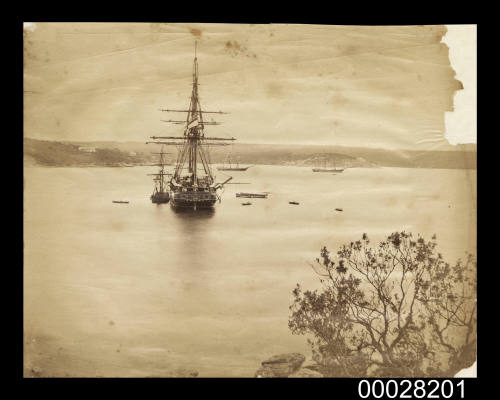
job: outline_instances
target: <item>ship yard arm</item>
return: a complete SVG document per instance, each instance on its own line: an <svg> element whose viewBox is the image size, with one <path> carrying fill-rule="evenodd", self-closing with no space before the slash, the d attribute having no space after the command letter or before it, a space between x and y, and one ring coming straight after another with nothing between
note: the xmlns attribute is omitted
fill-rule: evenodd
<svg viewBox="0 0 500 400"><path fill-rule="evenodd" d="M202 110L198 111L201 113L205 113L222 114L229 114L228 112L218 111L207 111ZM164 109L160 109L160 111L167 112L189 112L192 110L182 110Z"/></svg>
<svg viewBox="0 0 500 400"><path fill-rule="evenodd" d="M181 146L185 144L184 142L165 142L151 141L147 141L146 144L157 144L172 145ZM227 146L230 144L228 143L198 143L198 145L205 146Z"/></svg>
<svg viewBox="0 0 500 400"><path fill-rule="evenodd" d="M179 125L187 123L185 122L187 121L171 120L159 120L162 122L177 124ZM209 121L207 122L199 122L198 125L220 125L223 123L214 121Z"/></svg>
<svg viewBox="0 0 500 400"><path fill-rule="evenodd" d="M236 139L232 137L230 138L209 137L207 137L203 136L199 138L202 140L206 140L225 141L235 141ZM150 138L155 140L160 139L184 139L187 137L185 136L151 136Z"/></svg>

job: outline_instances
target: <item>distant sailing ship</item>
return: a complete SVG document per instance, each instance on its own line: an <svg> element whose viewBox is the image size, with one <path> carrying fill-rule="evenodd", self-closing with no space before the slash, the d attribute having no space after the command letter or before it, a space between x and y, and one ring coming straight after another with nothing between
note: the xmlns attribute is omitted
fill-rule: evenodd
<svg viewBox="0 0 500 400"><path fill-rule="evenodd" d="M159 173L153 174L147 174L151 176L155 176L153 180L155 184L153 193L150 198L153 203L158 204L165 203L169 203L170 197L165 180L165 176L171 175L166 173L164 167L165 167L164 156L166 153L163 152L163 146L160 153L152 153L160 155L159 163L155 165L160 167Z"/></svg>
<svg viewBox="0 0 500 400"><path fill-rule="evenodd" d="M173 120L163 121L185 126L183 136L153 136L154 142L145 142L152 143L182 146L177 158L174 173L169 183L170 193L170 203L173 208L201 209L206 208L212 208L220 198L216 192L233 178L230 177L221 183L215 183L215 177L212 172L211 167L210 156L206 145L228 145L223 141L234 141L235 138L206 137L204 133L204 125L218 125L218 122L205 122L203 116L205 114L228 114L221 111L202 111L198 94L198 64L196 54L196 43L192 77L193 81L190 105L188 110L171 110L167 109L161 111L187 113L186 120Z"/></svg>
<svg viewBox="0 0 500 400"><path fill-rule="evenodd" d="M231 163L231 159L228 155L228 165L225 164L225 163L221 166L223 167L217 167L218 170L225 171L246 171L251 166L244 167L240 167L238 159L236 165L234 165Z"/></svg>
<svg viewBox="0 0 500 400"><path fill-rule="evenodd" d="M324 167L320 167L312 168L312 171L315 172L325 172L336 173L340 173L344 171L344 168L337 168L334 164L334 167L326 167L326 162L325 160L325 165Z"/></svg>

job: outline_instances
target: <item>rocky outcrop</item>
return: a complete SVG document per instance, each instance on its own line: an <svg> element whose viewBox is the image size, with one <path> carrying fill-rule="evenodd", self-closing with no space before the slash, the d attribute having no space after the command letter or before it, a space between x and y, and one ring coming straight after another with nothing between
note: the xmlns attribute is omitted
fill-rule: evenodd
<svg viewBox="0 0 500 400"><path fill-rule="evenodd" d="M298 353L288 353L284 354L276 355L262 362L262 367L256 372L255 377L286 377L298 370L305 360L305 358L302 354Z"/></svg>
<svg viewBox="0 0 500 400"><path fill-rule="evenodd" d="M315 369L315 364L309 362L303 367L306 357L299 353L288 353L284 354L276 355L262 362L262 367L257 370L254 377L264 378L277 377L321 377L324 376Z"/></svg>
<svg viewBox="0 0 500 400"><path fill-rule="evenodd" d="M255 377L260 378L271 378L276 377L271 369L264 367L262 367L258 369L255 374Z"/></svg>
<svg viewBox="0 0 500 400"><path fill-rule="evenodd" d="M311 360L307 360L302 364L301 369L306 369L313 370L313 371L321 373L321 366L316 363L315 361Z"/></svg>

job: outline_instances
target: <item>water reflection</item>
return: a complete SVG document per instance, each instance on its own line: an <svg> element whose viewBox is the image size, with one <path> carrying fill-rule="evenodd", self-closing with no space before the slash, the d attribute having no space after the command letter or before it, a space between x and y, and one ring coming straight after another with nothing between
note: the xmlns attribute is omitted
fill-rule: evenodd
<svg viewBox="0 0 500 400"><path fill-rule="evenodd" d="M171 223L174 227L174 231L178 237L179 241L175 250L176 254L179 258L179 265L185 271L198 271L207 269L207 263L210 259L215 247L212 242L214 226L216 219L212 218L215 214L215 209L200 209L194 210L190 208L177 208L171 207ZM191 274L184 276L181 272L179 275L189 280L194 279Z"/></svg>
<svg viewBox="0 0 500 400"><path fill-rule="evenodd" d="M176 215L181 219L189 220L190 221L204 219L208 219L212 217L215 213L215 208L199 209L195 210L191 208L179 208L171 207L172 211Z"/></svg>

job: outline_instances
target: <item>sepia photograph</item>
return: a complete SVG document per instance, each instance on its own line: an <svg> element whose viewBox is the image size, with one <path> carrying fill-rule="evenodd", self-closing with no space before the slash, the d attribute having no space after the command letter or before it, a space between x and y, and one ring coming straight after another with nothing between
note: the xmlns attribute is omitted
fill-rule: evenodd
<svg viewBox="0 0 500 400"><path fill-rule="evenodd" d="M30 378L425 378L477 377L477 86L477 25L357 25L107 22L34 22L23 22L23 377Z"/></svg>

